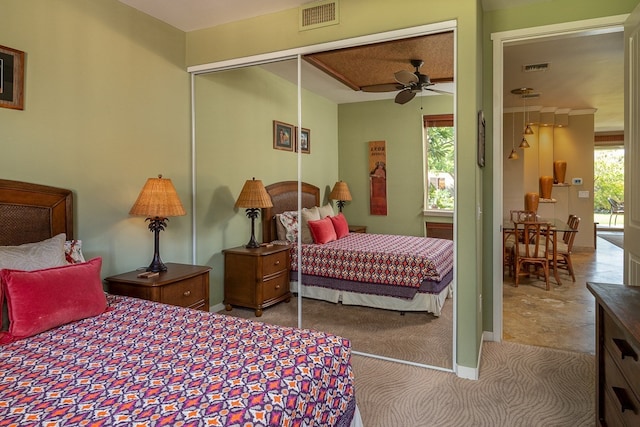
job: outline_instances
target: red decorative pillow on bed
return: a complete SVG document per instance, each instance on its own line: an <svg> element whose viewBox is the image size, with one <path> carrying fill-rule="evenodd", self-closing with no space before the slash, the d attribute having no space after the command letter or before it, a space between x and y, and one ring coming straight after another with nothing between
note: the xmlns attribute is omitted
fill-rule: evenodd
<svg viewBox="0 0 640 427"><path fill-rule="evenodd" d="M308 223L311 233L314 242L318 244L323 244L332 241L337 240L337 235L330 217L326 217L323 219L312 221L308 221Z"/></svg>
<svg viewBox="0 0 640 427"><path fill-rule="evenodd" d="M337 239L344 237L349 234L349 227L345 217L341 212L338 215L330 217L332 223L334 227Z"/></svg>
<svg viewBox="0 0 640 427"><path fill-rule="evenodd" d="M94 258L88 262L32 271L28 271L5 269L0 271L0 280L2 288L0 299L6 298L10 323L8 332L0 333L0 344L35 335L61 325L103 313L108 308L100 277L102 258Z"/></svg>

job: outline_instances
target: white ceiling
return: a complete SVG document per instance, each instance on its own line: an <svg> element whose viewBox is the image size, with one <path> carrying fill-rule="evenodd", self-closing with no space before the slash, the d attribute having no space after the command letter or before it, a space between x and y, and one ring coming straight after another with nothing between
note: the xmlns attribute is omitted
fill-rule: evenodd
<svg viewBox="0 0 640 427"><path fill-rule="evenodd" d="M505 47L504 56L504 107L522 107L522 99L510 93L511 89L522 87L530 87L540 94L539 98L527 101L527 108L551 110L574 110L595 109L595 131L623 130L623 35L619 32L611 34L592 34L585 37L574 37L547 39L538 39L533 42ZM190 31L293 8L311 2L308 0L119 0L124 3L184 31ZM313 67L304 63L303 84L307 89L315 91L338 103L393 98L394 93L365 94L353 91L334 81ZM549 0L482 0L484 10L500 9ZM296 72L290 63L276 63L268 66L271 71L295 81ZM549 61L551 65L548 71L533 73L522 73L522 65ZM455 84L446 83L433 88L454 92Z"/></svg>

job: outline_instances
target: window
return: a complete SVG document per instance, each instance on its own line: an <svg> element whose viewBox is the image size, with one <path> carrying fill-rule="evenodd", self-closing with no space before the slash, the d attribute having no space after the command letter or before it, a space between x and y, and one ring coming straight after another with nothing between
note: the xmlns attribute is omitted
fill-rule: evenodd
<svg viewBox="0 0 640 427"><path fill-rule="evenodd" d="M425 160L425 204L426 210L432 211L436 210L447 211L452 211L454 207L455 179L454 161L455 151L455 140L452 114L424 116L425 138L424 146Z"/></svg>

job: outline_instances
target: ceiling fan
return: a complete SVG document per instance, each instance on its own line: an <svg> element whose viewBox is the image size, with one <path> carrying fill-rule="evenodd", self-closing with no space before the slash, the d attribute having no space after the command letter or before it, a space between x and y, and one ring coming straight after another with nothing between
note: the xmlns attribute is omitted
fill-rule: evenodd
<svg viewBox="0 0 640 427"><path fill-rule="evenodd" d="M386 92L400 90L395 98L395 102L399 104L405 104L414 98L416 94L422 91L423 89L443 94L451 94L450 92L429 88L433 84L427 75L420 73L419 69L424 63L422 60L416 59L409 60L416 71L412 72L405 70L401 70L394 73L394 78L398 83L372 85L362 87L361 90L365 92Z"/></svg>

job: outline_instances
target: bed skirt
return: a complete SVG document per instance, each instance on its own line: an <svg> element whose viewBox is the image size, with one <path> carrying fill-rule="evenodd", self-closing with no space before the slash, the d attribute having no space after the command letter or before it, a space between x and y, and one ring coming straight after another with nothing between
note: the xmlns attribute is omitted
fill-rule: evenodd
<svg viewBox="0 0 640 427"><path fill-rule="evenodd" d="M387 296L360 293L317 286L306 284L303 276L303 284L300 288L297 281L291 281L290 286L292 292L299 293L304 297L336 303L340 302L345 305L356 305L398 311L425 311L433 314L434 316L439 317L444 306L446 299L451 297L453 292L452 287L450 282L437 293L424 293L418 292L410 299Z"/></svg>

